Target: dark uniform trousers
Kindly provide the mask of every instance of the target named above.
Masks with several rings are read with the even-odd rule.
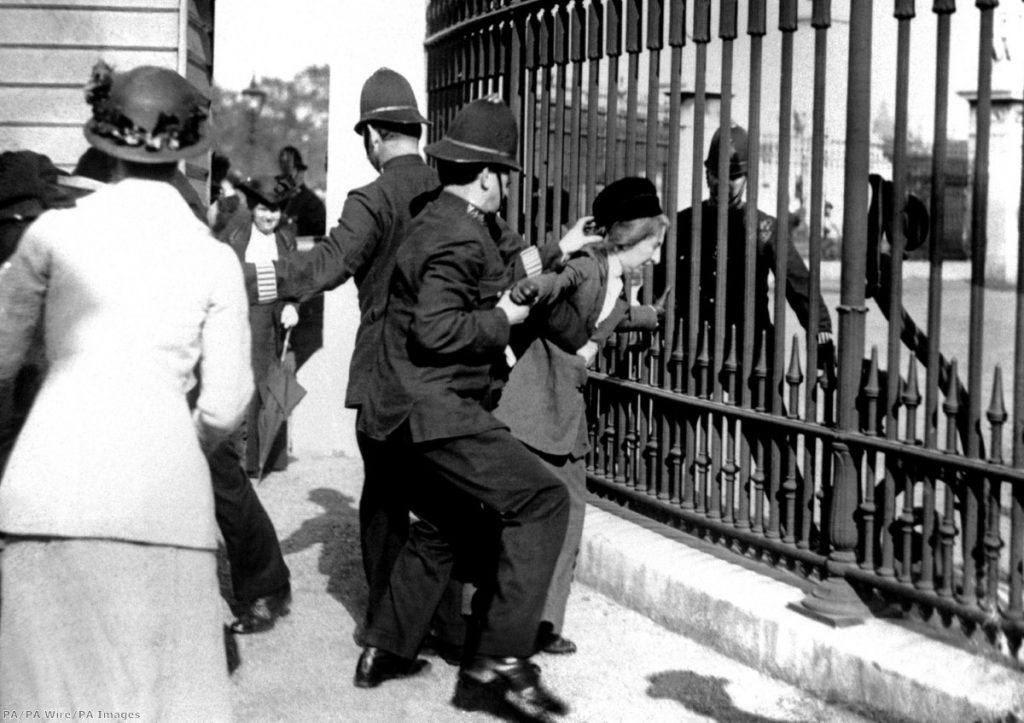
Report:
[[[289,584],[289,570],[284,560],[275,528],[243,468],[237,451],[231,442],[220,445],[207,455],[212,481],[215,503],[215,516],[223,537],[230,566],[234,596],[240,604],[250,603],[258,598],[280,590]]]
[[[364,465],[364,481],[359,503],[360,537],[363,564],[368,586],[367,610],[373,613],[387,589],[392,568],[408,537],[410,528],[409,507],[402,492],[406,483],[422,473],[415,469],[406,455],[396,454],[387,441],[378,441],[357,430],[357,441]]]
[[[383,442],[393,456],[402,457],[419,473],[406,484],[412,509],[419,519],[393,565],[389,589],[372,612],[364,642],[407,658],[414,658],[429,628],[436,606],[449,591],[449,583],[458,555],[488,559],[480,548],[495,545],[496,568],[483,577],[473,608],[482,615],[476,652],[484,655],[526,657],[532,655],[549,585],[562,546],[569,517],[569,499],[564,485],[524,446],[502,427],[466,436],[410,443],[406,425]]]

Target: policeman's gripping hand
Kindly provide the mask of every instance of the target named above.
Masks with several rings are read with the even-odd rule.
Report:
[[[559,247],[564,257],[568,257],[585,246],[602,240],[604,236],[593,233],[593,216],[583,216],[578,220],[559,242]]]
[[[536,300],[539,294],[539,286],[532,278],[524,278],[515,283],[509,291],[511,300],[516,304],[525,305],[532,305]]]
[[[299,318],[297,308],[293,305],[289,304],[283,308],[281,316],[281,323],[284,329],[290,329],[297,325]]]
[[[501,295],[495,307],[502,310],[508,319],[510,325],[516,325],[525,321],[530,311],[530,306],[516,303],[511,296],[511,290],[507,290]]]

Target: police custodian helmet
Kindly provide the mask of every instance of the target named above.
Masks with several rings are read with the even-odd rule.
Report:
[[[414,93],[410,84],[402,75],[390,69],[382,67],[373,73],[365,82],[361,90],[360,103],[360,117],[354,128],[355,132],[361,135],[367,122],[378,121],[399,124],[431,124],[419,113]]]
[[[748,136],[746,131],[743,127],[733,124],[730,128],[729,165],[729,178],[732,179],[748,174]],[[712,137],[708,153],[704,164],[707,169],[713,173],[717,173],[720,144],[720,129],[717,129]]]
[[[511,109],[503,103],[490,99],[477,99],[463,107],[452,121],[443,138],[426,146],[424,150],[427,155],[440,160],[462,163],[475,163],[507,168],[518,171],[522,169],[517,159],[518,137],[518,125]]]
[[[84,127],[84,135],[92,146],[116,158],[141,163],[172,163],[198,154],[208,149],[211,143],[211,133],[207,123],[209,102],[191,83],[173,70],[154,66],[140,66],[122,73],[114,73],[110,66],[101,61],[94,66],[90,81],[86,87],[86,100],[94,112]]]

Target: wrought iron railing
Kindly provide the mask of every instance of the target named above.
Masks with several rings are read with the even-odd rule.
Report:
[[[774,216],[786,220],[797,192],[791,153],[804,136],[793,129],[795,98],[810,107],[810,178],[799,178],[807,222],[810,318],[818,318],[826,140],[845,139],[840,189],[843,213],[836,377],[819,374],[817,328],[793,334],[786,321],[786,253],[776,255],[772,337],[755,338],[754,323],[745,324],[742,338],[727,324],[723,304],[702,325],[697,283],[675,277],[674,262],[644,281],[645,299],[652,300],[654,285],[689,288],[689,296],[669,301],[659,333],[621,335],[606,348],[588,387],[593,451],[587,461],[592,489],[746,555],[817,581],[804,611],[838,625],[869,613],[864,601],[892,603],[904,613],[1018,655],[1024,626],[1024,293],[1009,294],[1013,308],[984,310],[995,0],[980,0],[958,11],[953,0],[934,0],[928,9],[935,66],[911,69],[911,28],[920,22],[913,0],[880,3],[850,0],[836,20],[829,0],[772,2],[727,0],[431,0],[427,20],[429,114],[435,139],[464,102],[485,94],[500,93],[521,119],[524,174],[509,199],[528,239],[536,241],[587,210],[600,186],[626,173],[655,179],[670,218],[683,206],[699,207],[705,192],[703,159],[711,133],[734,122],[747,126],[750,140],[745,259],[756,253],[758,200],[772,195]],[[946,239],[952,21],[955,15],[976,20],[977,100],[972,159],[969,240],[971,275],[966,365],[939,354],[945,332],[942,299],[949,289],[940,243],[929,244],[926,320],[909,351],[900,341],[913,337],[903,309],[904,234],[900,203],[891,210],[891,249],[869,312],[868,219],[869,191],[873,58],[890,71],[895,113],[890,153],[894,198],[903,199],[907,187],[910,90],[927,84],[935,94],[931,112],[930,239]],[[1012,409],[1006,410],[1001,366],[982,379],[985,319],[1010,314],[1017,320],[1005,364],[1012,364]],[[743,294],[745,319],[754,318],[754,265],[747,262],[744,288],[727,288],[724,252],[718,255],[716,298]],[[885,339],[866,339],[866,315],[884,314]],[[768,164],[759,159],[760,138],[777,137]],[[883,22],[895,24],[894,44],[878,44]],[[789,244],[789,223],[776,223],[779,249]],[[677,227],[666,241],[666,259],[677,258]],[[728,218],[721,214],[715,241],[723,249]],[[700,213],[688,231],[700,240]],[[716,160],[721,177],[729,160],[724,154]]]

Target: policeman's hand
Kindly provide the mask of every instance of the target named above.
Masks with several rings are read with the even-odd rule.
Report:
[[[559,246],[564,258],[571,255],[585,246],[602,240],[603,236],[592,233],[592,228],[593,216],[582,216],[572,227],[559,242]]]
[[[297,308],[293,305],[286,305],[283,310],[281,316],[281,323],[284,329],[291,329],[298,323],[299,319]]]
[[[517,304],[511,297],[511,290],[507,290],[502,295],[497,302],[496,307],[502,310],[507,317],[510,325],[516,325],[524,322],[529,314],[530,308],[528,305]]]

